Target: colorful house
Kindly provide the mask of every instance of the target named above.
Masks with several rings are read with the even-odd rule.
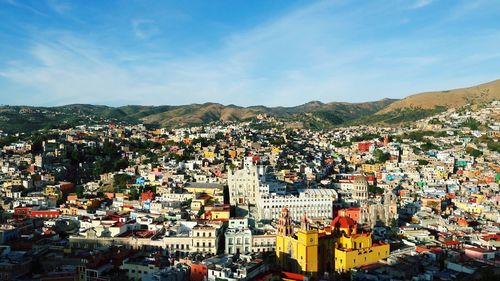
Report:
[[[293,227],[291,218],[288,209],[284,208],[279,219],[278,232],[276,238],[276,254],[278,263],[283,270],[303,274],[309,276],[317,276],[327,272],[346,272],[353,268],[359,267],[377,262],[390,256],[390,248],[389,244],[381,243],[374,243],[372,239],[371,233],[359,233],[357,223],[351,218],[345,215],[344,211],[332,221],[331,225],[321,229],[312,228],[309,221],[306,216],[303,217],[300,227],[296,229]]]
[[[378,262],[380,260],[389,257],[390,249],[389,244],[381,243],[373,243],[372,238],[370,233],[358,233],[356,221],[348,217],[339,216],[331,223],[334,230],[334,236],[340,234],[336,241],[335,254],[334,252],[335,268],[336,272],[345,272],[350,270],[350,269]]]

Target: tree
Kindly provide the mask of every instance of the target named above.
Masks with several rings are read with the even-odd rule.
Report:
[[[422,166],[428,165],[429,163],[427,160],[423,159],[418,159],[418,164]]]
[[[120,192],[126,189],[127,184],[132,180],[132,176],[131,176],[127,174],[115,174],[113,178],[113,184],[114,190]]]
[[[479,121],[471,117],[469,117],[460,125],[463,127],[468,127],[472,130],[477,130],[481,124]]]
[[[84,193],[84,187],[80,185],[78,185],[77,187],[76,185],[75,192],[78,198],[82,198]]]
[[[428,141],[427,142],[421,145],[420,148],[424,151],[426,151],[438,149],[438,148],[439,147],[434,144]]]
[[[125,169],[129,166],[129,162],[125,159],[122,158],[115,161],[114,161],[113,165],[113,169],[116,171]]]
[[[136,187],[131,187],[129,190],[128,195],[129,193],[130,200],[138,200],[139,198],[139,192]]]
[[[374,194],[380,194],[384,192],[385,191],[381,188],[375,185],[368,185],[368,192]]]
[[[351,138],[351,141],[356,142],[362,141],[375,139],[379,139],[381,136],[378,134],[370,133],[366,133],[368,134],[363,134],[359,136],[355,136]]]
[[[496,152],[500,152],[500,142],[496,141],[491,141],[487,143],[487,146],[490,151]]]
[[[479,150],[472,147],[467,147],[466,150],[467,153],[472,156],[476,158],[481,156],[483,154],[482,151]]]
[[[398,223],[396,219],[394,218],[393,218],[390,223],[390,227],[393,228],[394,228],[398,227]]]
[[[389,153],[385,153],[381,150],[380,149],[376,149],[373,153],[374,158],[375,158],[378,163],[384,163],[390,159],[390,155]]]

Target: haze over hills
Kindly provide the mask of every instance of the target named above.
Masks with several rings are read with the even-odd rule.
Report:
[[[423,93],[410,96],[401,100],[391,99],[383,99],[378,101],[358,103],[335,102],[325,103],[318,101],[313,101],[302,105],[291,107],[277,107],[255,106],[245,107],[215,103],[196,104],[173,106],[166,105],[160,106],[152,106],[130,105],[118,107],[99,105],[75,104],[52,107],[15,106],[0,106],[0,129],[6,132],[27,131],[36,130],[44,128],[61,128],[84,124],[90,124],[106,122],[141,123],[171,128],[183,126],[200,125],[216,121],[239,121],[250,120],[262,114],[285,120],[303,127],[315,129],[324,129],[339,125],[366,124],[375,123],[396,124],[415,121],[437,113],[452,107],[457,108],[468,104],[477,105],[494,100],[500,100],[500,79],[472,87],[446,91]]]

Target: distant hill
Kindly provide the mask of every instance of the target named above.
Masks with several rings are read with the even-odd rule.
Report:
[[[258,106],[244,107],[214,103],[195,104],[176,106],[147,106],[131,105],[119,107],[112,107],[99,105],[75,104],[53,107],[9,106],[0,106],[0,130],[7,132],[30,131],[47,128],[67,128],[78,125],[87,124],[94,124],[110,122],[121,122],[131,124],[139,123],[150,124],[168,128],[205,124],[215,121],[243,121],[255,118],[260,114],[281,118],[300,123],[303,127],[323,129],[375,113],[395,101],[391,99],[384,99],[379,101],[359,103],[343,103],[339,102],[325,103],[315,101],[293,107],[272,107]]]
[[[500,100],[500,79],[490,82],[471,87],[450,90],[429,92],[412,95],[400,100],[393,102],[381,110],[370,116],[364,116],[349,122],[347,125],[365,124],[374,123],[394,125],[416,121],[439,113],[445,111],[450,108],[460,108],[465,106],[469,106],[473,109],[478,108],[484,103],[488,103],[494,100]]]
[[[450,90],[430,92],[423,93],[412,95],[391,104],[377,113],[378,114],[382,114],[394,111],[398,109],[410,108],[433,109],[437,107],[458,108],[467,105],[465,104],[479,105],[486,102],[490,102],[494,100],[500,100],[500,79],[494,81],[471,87]]]
[[[224,105],[216,103],[195,104],[175,106],[166,105],[158,106],[150,106],[130,105],[119,107],[112,107],[100,105],[75,104],[53,107],[7,106],[0,106],[0,130],[7,132],[30,131],[47,128],[67,128],[84,124],[99,124],[113,122],[132,124],[141,123],[170,128],[205,124],[216,121],[239,121],[250,120],[262,114],[286,121],[294,126],[315,129],[326,129],[339,125],[348,125],[382,123],[391,125],[415,121],[432,115],[452,107],[458,108],[468,104],[475,106],[494,100],[500,100],[500,80],[490,82],[469,88],[457,89],[447,91],[423,93],[410,96],[401,100],[387,99],[372,102],[356,103],[335,102],[325,103],[314,101],[302,105],[291,107],[276,107],[256,106],[244,107],[233,105]]]
[[[362,103],[323,103],[316,101],[293,107],[267,107],[263,106],[241,107],[233,105],[223,105],[216,103],[195,104],[189,105],[172,107],[162,111],[140,116],[136,114],[131,115],[137,117],[143,122],[149,124],[158,124],[165,127],[170,127],[205,124],[214,121],[240,121],[252,119],[261,114],[282,118],[293,119],[299,121],[306,118],[306,115],[313,115],[331,125],[336,125],[341,124],[346,121],[351,120],[374,113],[395,101],[388,99],[378,101]],[[142,109],[142,112],[152,111],[156,109],[154,107],[147,110]]]

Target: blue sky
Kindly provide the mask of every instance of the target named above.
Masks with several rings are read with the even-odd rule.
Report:
[[[263,1],[232,0],[170,1],[120,1],[0,0],[0,104],[43,105],[59,105],[73,103],[87,103],[117,106],[129,104],[153,105],[216,102],[224,104],[286,106],[298,105],[313,100],[358,102],[376,100],[387,97],[400,98],[417,92],[464,87],[500,78],[500,2],[496,0],[403,0]]]

